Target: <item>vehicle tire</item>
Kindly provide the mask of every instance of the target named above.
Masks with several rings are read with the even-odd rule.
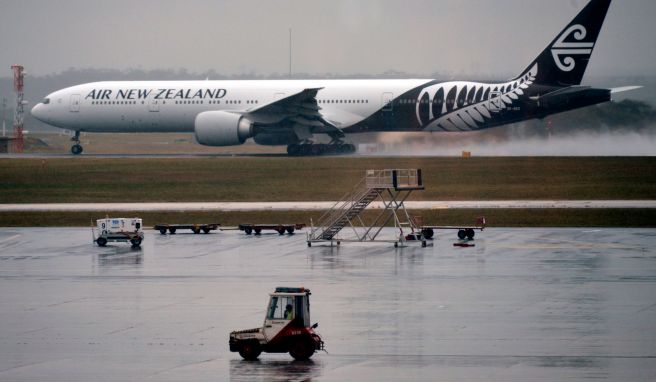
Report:
[[[262,230],[261,228],[255,228],[254,231],[256,235],[260,235]]]
[[[307,156],[311,154],[311,146],[313,146],[308,144],[304,144],[299,146],[299,156]]]
[[[261,348],[259,343],[255,341],[245,341],[241,346],[239,350],[240,356],[246,360],[256,360],[261,353]]]
[[[139,239],[138,237],[130,240],[132,247],[139,247],[142,241],[140,237]]]
[[[285,231],[285,228],[283,227],[281,227],[275,230],[280,234],[278,235],[284,235]]]
[[[289,353],[295,360],[307,360],[314,354],[315,350],[314,342],[309,338],[300,338],[293,343],[292,344]]]
[[[466,236],[469,240],[473,240],[475,235],[475,231],[472,229],[470,228],[465,230]]]
[[[434,230],[431,228],[424,228],[422,231],[422,233],[425,239],[432,239],[434,236]]]
[[[199,234],[200,232],[200,228],[194,227],[193,229],[192,227],[192,232],[195,234]]]
[[[460,231],[459,229],[457,235],[459,239],[464,240],[466,238],[466,234],[465,230],[461,229]]]
[[[295,230],[295,228],[293,227],[289,227],[286,229],[289,234],[293,234]]]
[[[209,227],[206,227],[202,228],[202,231],[206,234],[208,234],[210,232],[210,228]]]
[[[107,239],[101,237],[96,240],[98,246],[102,247],[106,246],[107,243]]]
[[[171,234],[175,234],[176,232],[176,228],[169,228],[170,235]]]
[[[83,152],[83,148],[81,145],[77,144],[76,144],[71,147],[71,153],[74,155],[78,155],[82,153]]]
[[[247,235],[251,235],[252,231],[252,228],[250,227],[246,227],[244,230],[244,231],[246,234]]]
[[[158,231],[163,235],[165,235],[167,231],[167,229],[165,228],[163,228]]]

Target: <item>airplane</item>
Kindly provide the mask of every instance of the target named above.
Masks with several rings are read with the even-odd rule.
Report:
[[[611,0],[591,0],[519,76],[508,81],[495,83],[464,81],[442,81],[430,79],[346,80],[157,81],[119,81],[86,83],[53,92],[30,111],[34,117],[53,126],[75,131],[71,153],[77,155],[83,151],[79,138],[81,132],[193,132],[198,143],[209,146],[229,146],[242,144],[249,138],[262,145],[287,145],[288,155],[295,156],[347,153],[355,152],[355,146],[344,141],[345,135],[365,132],[474,131],[546,116],[609,101],[612,93],[639,88],[635,86],[611,89],[582,86],[581,81],[592,53]],[[327,144],[315,143],[312,138],[316,134],[326,134],[332,140]]]

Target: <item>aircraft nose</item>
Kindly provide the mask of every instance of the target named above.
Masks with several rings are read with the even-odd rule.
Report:
[[[35,118],[41,121],[45,122],[45,112],[44,110],[45,106],[41,103],[40,103],[36,105],[31,109],[31,115]]]

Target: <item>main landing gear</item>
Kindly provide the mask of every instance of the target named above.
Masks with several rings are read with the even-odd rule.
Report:
[[[310,143],[292,144],[287,146],[287,151],[289,156],[316,156],[323,155],[346,154],[355,153],[356,149],[355,145],[339,141],[328,144],[314,144]]]
[[[72,141],[76,143],[71,147],[71,153],[74,155],[78,155],[82,153],[83,152],[83,148],[80,144],[80,138],[79,140],[80,132],[81,131],[76,131],[74,137],[71,138],[71,142]]]

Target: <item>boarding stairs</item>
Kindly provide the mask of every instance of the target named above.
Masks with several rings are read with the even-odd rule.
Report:
[[[390,170],[367,170],[364,178],[349,192],[337,202],[313,224],[308,235],[308,247],[314,242],[335,242],[339,245],[340,241],[375,241],[382,228],[394,218],[394,226],[399,228],[400,236],[392,241],[397,245],[399,240],[404,243],[405,239],[404,231],[419,232],[410,218],[403,204],[412,191],[423,189],[420,169],[394,169]],[[362,220],[361,214],[371,203],[378,200],[385,206],[369,226]],[[353,234],[351,238],[337,235],[346,227],[350,227]]]

